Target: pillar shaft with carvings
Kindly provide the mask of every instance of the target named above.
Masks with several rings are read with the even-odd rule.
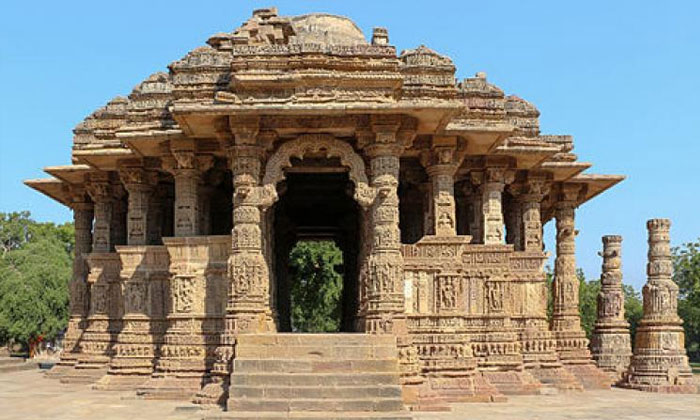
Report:
[[[155,222],[155,220],[148,220],[151,215],[150,206],[156,180],[156,173],[147,171],[142,168],[122,168],[120,171],[120,176],[128,195],[127,224],[127,244],[132,245],[145,245],[149,243],[149,226]]]
[[[94,203],[94,227],[92,239],[92,252],[101,253],[110,252],[111,248],[112,206],[113,198],[110,183],[106,180],[100,180],[98,181],[92,181],[87,184],[87,191]]]
[[[504,221],[502,207],[502,194],[506,185],[512,182],[514,177],[514,173],[506,167],[488,167],[484,169],[471,172],[472,182],[479,186],[480,202],[480,207],[477,208],[479,221],[480,235],[479,243],[488,244],[502,244],[504,240]]]
[[[85,328],[89,307],[89,288],[87,283],[88,267],[85,259],[92,249],[92,228],[94,213],[93,205],[86,196],[83,188],[76,188],[72,195],[73,200],[72,204],[75,232],[75,255],[73,263],[73,277],[70,284],[70,316],[67,330],[64,341],[66,352],[76,351],[80,336]]]
[[[693,393],[697,391],[684,346],[684,335],[681,320],[677,313],[678,286],[672,280],[673,266],[670,245],[670,219],[652,219],[647,222],[649,250],[648,254],[647,273],[648,279],[643,289],[643,316],[638,326],[635,338],[634,353],[631,362],[626,385],[640,390],[654,392]]]
[[[234,187],[232,244],[229,268],[229,274],[231,285],[227,308],[227,330],[233,332],[258,332],[275,331],[270,306],[270,291],[268,266],[263,253],[262,209],[267,201],[264,196],[264,190],[260,184],[263,149],[254,143],[255,135],[250,139],[241,135],[230,151],[230,159]]]
[[[556,249],[555,270],[553,284],[553,310],[551,328],[557,339],[558,349],[562,360],[584,358],[588,357],[588,341],[581,326],[579,307],[579,280],[576,272],[575,239],[577,232],[575,228],[575,211],[581,186],[564,184],[561,189],[561,199],[556,205]]]
[[[542,252],[543,248],[543,230],[541,218],[541,203],[544,197],[549,191],[548,183],[544,179],[538,178],[531,178],[526,181],[524,193],[518,197],[522,219],[520,224],[521,232],[519,236],[521,243],[519,249],[526,251]]]
[[[371,243],[367,264],[366,293],[364,320],[364,330],[368,332],[385,333],[403,333],[406,327],[403,315],[405,305],[403,289],[403,260],[400,241],[398,185],[401,152],[403,147],[398,143],[395,130],[380,128],[376,131],[376,140],[364,149],[370,160],[371,186],[377,190],[376,198],[369,211],[369,239]]]
[[[622,284],[621,257],[621,247],[622,237],[617,235],[609,235],[602,238],[603,246],[603,252],[600,254],[603,258],[601,281],[601,289],[597,298],[597,318],[591,342],[592,354],[599,368],[608,373],[615,382],[622,379],[629,366],[631,351],[629,325],[625,318],[624,303],[624,296]]]
[[[430,219],[431,224],[430,232],[438,236],[452,236],[456,235],[456,208],[454,194],[454,174],[457,168],[455,152],[455,148],[448,146],[439,146],[432,149],[424,158],[423,163],[430,178],[430,211],[432,215]]]
[[[561,184],[559,200],[556,204],[556,230],[557,250],[553,286],[553,312],[551,322],[551,329],[556,340],[557,350],[563,364],[581,383],[586,389],[609,389],[611,381],[610,377],[598,368],[593,361],[588,346],[589,341],[581,325],[579,306],[579,291],[580,283],[576,272],[575,239],[577,232],[575,228],[575,211],[579,197],[583,190],[583,186],[579,184]]]

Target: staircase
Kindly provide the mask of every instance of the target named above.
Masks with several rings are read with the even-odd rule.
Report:
[[[0,357],[0,374],[20,371],[27,370],[34,370],[38,369],[38,364],[33,361],[27,361],[23,358],[17,357]]]
[[[240,419],[345,419],[406,420],[412,418],[403,405],[398,366],[396,340],[393,336],[357,334],[271,334],[238,336],[229,391],[228,412],[213,418]]]

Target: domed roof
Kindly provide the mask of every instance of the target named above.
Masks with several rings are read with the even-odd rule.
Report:
[[[368,43],[359,27],[349,18],[342,16],[320,13],[307,14],[289,17],[296,36],[289,43],[302,44],[313,43],[331,45],[367,45]]]

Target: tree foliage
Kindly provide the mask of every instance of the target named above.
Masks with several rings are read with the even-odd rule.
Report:
[[[673,256],[674,274],[673,279],[679,287],[679,293],[678,310],[680,317],[684,320],[685,340],[686,348],[692,360],[696,361],[700,361],[700,237],[697,242],[690,242],[678,247],[673,248],[672,252]]]
[[[341,250],[332,242],[328,241],[301,241],[290,252],[289,264],[292,277],[291,295],[292,305],[291,317],[293,331],[310,332],[333,332],[339,330],[341,318],[341,301],[343,282],[343,278],[335,269],[343,263]]]
[[[68,315],[68,306],[69,298],[68,285],[72,275],[72,256],[74,245],[73,224],[56,225],[52,223],[37,223],[30,218],[29,212],[0,213],[0,344],[12,340],[26,345],[30,339],[42,336],[47,339],[52,339],[66,326]]]

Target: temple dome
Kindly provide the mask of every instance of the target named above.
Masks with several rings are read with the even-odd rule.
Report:
[[[289,17],[296,36],[289,42],[297,44],[307,44],[311,43],[331,45],[367,45],[368,43],[359,27],[350,19],[346,17],[322,13],[307,14]]]

